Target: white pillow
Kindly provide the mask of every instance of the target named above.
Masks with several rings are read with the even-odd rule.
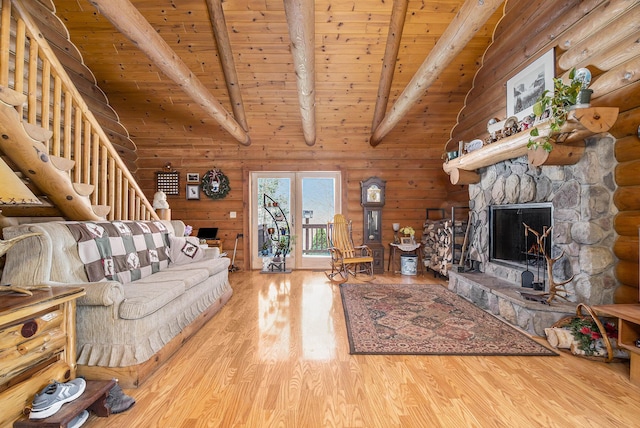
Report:
[[[186,264],[200,260],[204,258],[204,251],[200,247],[198,238],[194,237],[177,237],[170,235],[170,246],[169,257],[172,263],[178,265]]]

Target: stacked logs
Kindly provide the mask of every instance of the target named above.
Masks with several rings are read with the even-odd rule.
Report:
[[[448,272],[454,263],[454,255],[459,258],[464,238],[467,222],[459,220],[453,221],[449,219],[441,220],[431,220],[427,219],[424,224],[422,241],[423,247],[423,258],[425,267],[443,276],[448,276]]]
[[[423,259],[426,268],[437,271],[434,262],[437,258],[438,240],[438,233],[442,228],[443,220],[426,220],[424,224],[422,241],[423,247]]]
[[[423,245],[423,257],[426,267],[441,275],[446,276],[452,262],[452,233],[451,220],[426,220],[424,224],[423,237],[422,241]]]

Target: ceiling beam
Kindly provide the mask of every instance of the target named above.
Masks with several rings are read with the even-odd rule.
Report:
[[[248,125],[246,119],[243,103],[232,51],[221,0],[206,0],[207,5],[216,41],[221,63],[230,100],[235,119],[242,126],[245,131],[249,131]]]
[[[417,102],[439,75],[465,47],[478,31],[504,1],[502,0],[467,0],[437,42],[407,86],[382,121],[373,131],[370,141],[371,146],[377,146],[382,140],[402,118]]]
[[[287,19],[298,90],[298,95],[302,120],[302,125],[305,142],[308,146],[314,146],[316,139],[315,106],[315,6],[314,0],[284,0],[285,13]]]
[[[394,0],[387,39],[380,80],[372,124],[372,130],[376,129],[385,115],[398,54],[401,41],[404,24],[408,7],[408,0]]]
[[[218,100],[214,97],[206,87],[189,69],[186,65],[135,7],[127,0],[88,0],[92,5],[104,16],[124,35],[149,57],[152,62],[168,77],[173,81],[205,111],[239,142],[246,146],[250,145],[250,137]]]

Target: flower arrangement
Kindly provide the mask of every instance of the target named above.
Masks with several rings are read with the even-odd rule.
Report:
[[[594,320],[589,318],[574,317],[565,327],[571,330],[579,349],[585,352],[585,355],[594,355],[598,349],[598,340],[602,339],[602,335],[599,331],[598,327]],[[606,331],[607,336],[612,339],[617,339],[618,335],[617,325],[610,321],[606,321],[602,323]]]
[[[190,225],[186,225],[185,228],[184,232],[184,236],[190,236],[193,230],[193,227]]]
[[[399,230],[400,232],[406,235],[414,236],[415,235],[415,231],[412,227],[408,226],[405,226]]]

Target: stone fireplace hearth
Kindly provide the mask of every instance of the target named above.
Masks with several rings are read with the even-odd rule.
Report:
[[[611,249],[615,238],[613,218],[617,211],[613,203],[614,182],[613,174],[616,163],[614,155],[614,139],[606,135],[588,138],[584,155],[577,164],[566,166],[545,166],[538,168],[529,166],[526,156],[506,161],[479,170],[481,182],[469,186],[470,207],[473,213],[469,257],[480,272],[450,273],[449,288],[480,306],[533,334],[544,335],[544,329],[566,314],[575,312],[575,303],[582,302],[592,305],[612,303],[614,290],[617,284],[614,274],[615,257]],[[531,292],[530,288],[521,288],[521,274],[525,267],[492,260],[490,256],[489,206],[496,205],[543,203],[552,203],[553,222],[551,254],[553,258],[565,254],[554,266],[553,273],[556,280],[561,281],[574,275],[574,279],[566,286],[569,303],[553,302],[551,306],[525,300],[520,296],[519,291]]]

